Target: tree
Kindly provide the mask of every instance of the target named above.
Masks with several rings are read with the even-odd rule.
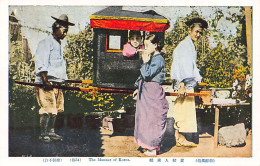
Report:
[[[9,65],[9,117],[10,127],[13,128],[25,126],[23,127],[35,126],[30,123],[35,123],[34,117],[37,113],[37,109],[35,106],[36,102],[35,93],[35,89],[32,87],[19,85],[14,83],[15,80],[30,82],[35,79],[35,65],[33,60],[26,63],[24,59],[25,56],[23,48],[23,43],[20,41],[13,41],[10,43],[9,58],[10,56]]]
[[[205,62],[205,67],[204,82],[210,84],[214,84],[214,87],[231,87],[233,82],[232,78],[233,72],[233,68],[235,65],[236,64],[232,63],[233,56],[227,52],[223,49],[222,50],[222,45],[220,42],[217,47],[218,48],[213,49],[210,53],[205,59],[204,64]]]

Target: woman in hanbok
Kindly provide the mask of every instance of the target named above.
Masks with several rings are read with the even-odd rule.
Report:
[[[134,93],[134,95],[137,95],[135,119],[135,129],[134,133],[135,141],[140,147],[139,148],[145,155],[150,156],[156,156],[160,151],[160,146],[162,142],[162,139],[166,129],[166,118],[169,106],[167,101],[165,97],[165,93],[161,85],[164,80],[166,72],[165,66],[165,62],[161,52],[163,46],[161,44],[159,39],[156,35],[152,34],[144,41],[145,49],[143,55],[142,54],[143,63],[140,70],[141,74],[137,80],[135,86],[139,88]]]

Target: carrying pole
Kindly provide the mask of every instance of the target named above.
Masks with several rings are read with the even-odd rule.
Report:
[[[89,92],[93,94],[93,99],[96,92],[97,93],[108,93],[119,94],[123,94],[132,95],[132,94],[134,91],[134,89],[125,89],[109,88],[93,87],[91,86],[87,88],[81,87],[72,87],[56,85],[52,85],[53,88],[56,88],[64,90],[71,90],[76,91]],[[45,86],[42,84],[31,83],[19,81],[15,81],[15,83],[19,84],[24,85],[34,86],[43,88]],[[206,93],[198,93],[194,92],[196,93],[187,93],[187,96],[206,96],[210,94]],[[178,96],[178,93],[176,92],[165,92],[165,95],[168,96]]]
[[[66,82],[71,83],[78,83],[89,84],[93,84],[93,80],[66,80]]]

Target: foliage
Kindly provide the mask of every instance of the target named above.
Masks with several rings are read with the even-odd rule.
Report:
[[[14,41],[10,43],[10,50],[9,54],[10,58],[9,63],[9,105],[10,123],[10,127],[22,126],[26,127],[33,126],[35,126],[30,124],[35,122],[31,120],[34,119],[34,115],[37,114],[36,108],[36,104],[35,91],[33,87],[25,86],[18,85],[13,82],[17,80],[29,82],[35,78],[34,61],[30,60],[27,64],[24,60],[23,42],[19,41],[14,42]]]
[[[223,49],[222,50],[222,45],[220,42],[217,47],[218,48],[213,49],[210,53],[205,60],[205,70],[206,68],[204,75],[204,82],[210,84],[214,84],[216,88],[217,87],[231,87],[232,85],[233,66],[235,66],[235,64],[232,64],[232,55],[227,52]]]
[[[243,101],[251,102],[252,98],[252,76],[249,75],[249,69],[250,68],[241,66],[237,67],[237,65],[234,69],[234,73],[233,78],[234,81],[232,89],[232,98],[235,98],[240,100]]]
[[[52,33],[46,30],[44,30],[40,28],[33,27],[21,25],[19,26],[22,27],[30,29],[37,32],[42,32],[47,34],[51,34]]]
[[[35,72],[34,67],[35,65],[33,60],[32,62],[32,60],[28,63],[25,62],[25,54],[23,48],[23,43],[19,41],[12,41],[14,42],[10,43],[10,50],[9,54],[10,58],[9,65],[9,75],[11,80],[15,80],[19,78],[19,80],[27,81],[31,81],[31,79],[35,78]]]
[[[92,35],[92,31],[89,26],[87,28],[79,33],[80,34],[72,35],[68,36],[68,39],[66,47],[64,52],[64,56],[67,63],[67,71],[68,77],[75,80],[80,79],[78,80],[83,80],[92,79],[93,67],[93,46],[92,39],[93,41]]]

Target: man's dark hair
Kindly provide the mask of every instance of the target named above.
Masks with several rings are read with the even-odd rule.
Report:
[[[196,26],[193,24],[197,24],[201,27],[199,28],[206,29],[208,28],[208,24],[204,19],[200,18],[196,17],[198,18],[194,18],[190,20],[185,22],[186,25],[192,29]]]
[[[197,24],[200,28],[204,29],[205,27],[200,23],[194,23],[191,25],[190,26],[191,31]]]

